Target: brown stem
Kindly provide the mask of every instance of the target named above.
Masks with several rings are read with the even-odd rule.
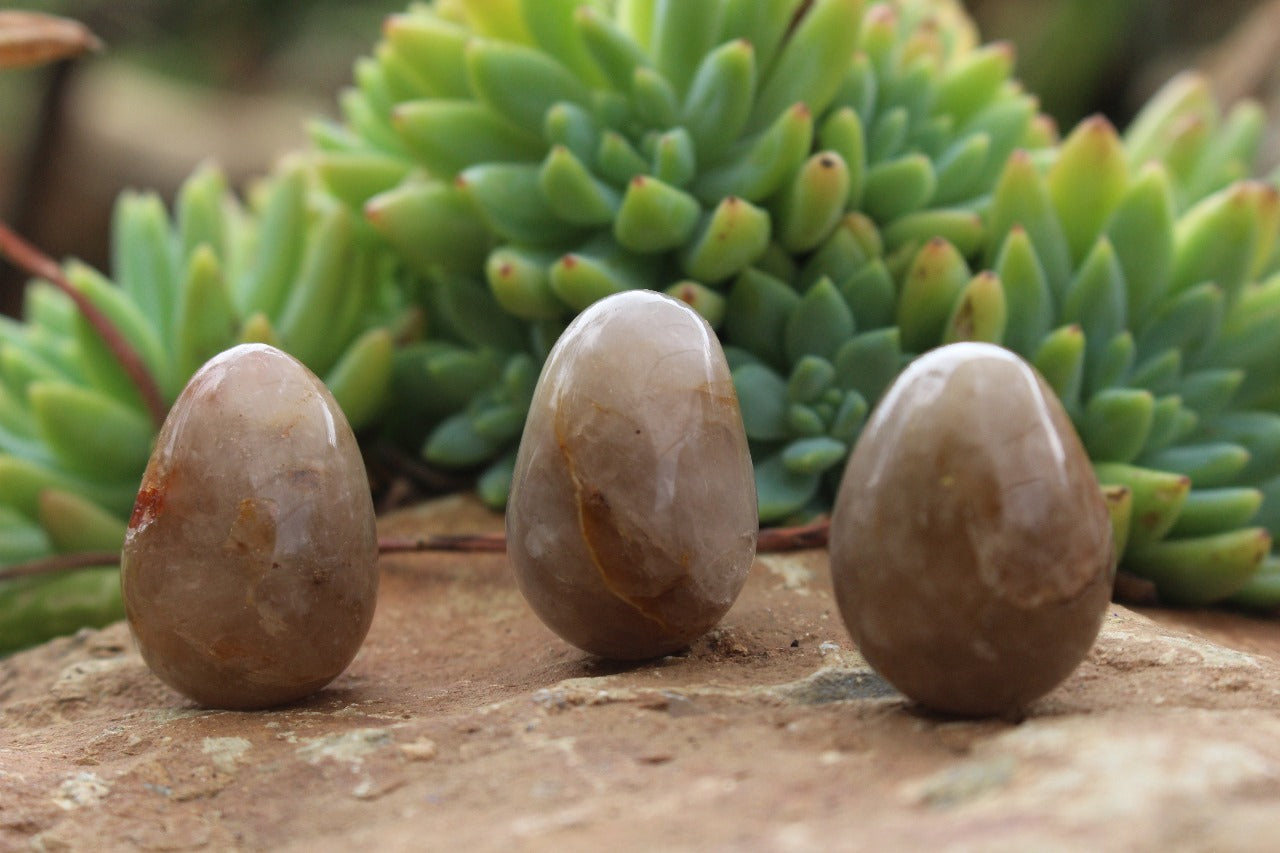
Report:
[[[478,533],[480,534],[435,535],[420,537],[383,537],[378,540],[379,554],[442,551],[472,553],[502,553],[506,551],[506,539],[501,533]],[[0,581],[39,575],[60,573],[93,566],[118,564],[121,555],[115,552],[76,552],[0,567]],[[808,525],[786,528],[766,528],[761,530],[758,539],[758,552],[780,552],[824,547],[827,542],[830,524],[828,519],[822,518]]]
[[[383,554],[390,553],[406,553],[432,551],[473,552],[500,553],[506,551],[505,537],[501,534],[488,534],[436,535],[423,537],[403,538],[379,538],[379,552]]]
[[[411,538],[383,538],[379,540],[379,553],[399,553],[433,551],[478,552],[506,552],[506,543],[503,534],[486,534],[440,535]],[[806,525],[786,528],[765,528],[760,531],[757,546],[758,552],[781,552],[826,547],[831,522],[825,517]]]
[[[803,0],[793,13],[788,29],[787,35],[788,39],[794,32],[804,17],[809,12],[814,0]]]
[[[0,221],[0,253],[30,274],[47,280],[69,297],[83,317],[94,329],[138,390],[157,428],[162,424],[168,411],[162,391],[137,351],[104,313],[66,279],[57,263],[18,235],[4,223]]]
[[[1120,569],[1116,574],[1113,586],[1113,600],[1130,605],[1152,605],[1160,603],[1156,583]]]
[[[90,551],[57,555],[15,564],[0,568],[0,580],[6,580],[50,574],[63,573],[85,568],[115,565],[119,563],[120,554],[112,551]]]
[[[782,552],[827,547],[831,521],[825,517],[820,518],[806,525],[791,527],[765,528],[760,530],[757,542],[757,552]]]

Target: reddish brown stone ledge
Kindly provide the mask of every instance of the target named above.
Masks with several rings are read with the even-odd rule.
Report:
[[[502,555],[441,553],[383,558],[383,590],[371,634],[355,663],[333,686],[300,705],[255,714],[197,710],[150,676],[121,625],[57,641],[0,662],[0,850],[190,849],[779,849],[1267,849],[1280,794],[1280,624],[1215,615],[1205,627],[1237,648],[1163,626],[1121,607],[1112,608],[1098,644],[1079,670],[1020,721],[955,721],[916,712],[869,670],[854,651],[835,611],[821,551],[758,559],[744,594],[719,628],[683,654],[640,666],[614,666],[589,658],[542,628],[517,594]],[[500,528],[500,522],[466,499],[450,499],[386,521],[387,533],[456,532]]]

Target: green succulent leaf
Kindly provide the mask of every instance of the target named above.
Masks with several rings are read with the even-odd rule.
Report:
[[[839,347],[854,334],[854,317],[848,306],[830,279],[824,278],[812,287],[801,299],[788,320],[785,331],[785,346],[788,359],[794,363],[807,356],[817,356],[827,359],[832,358]]]
[[[1262,528],[1246,528],[1202,536],[1168,540],[1130,549],[1126,555],[1125,566],[1128,570],[1155,581],[1162,599],[1172,604],[1203,605],[1219,601],[1237,592],[1255,575],[1270,549],[1271,537]]]
[[[1145,445],[1153,423],[1155,400],[1152,394],[1146,390],[1109,388],[1093,396],[1085,406],[1082,421],[1079,426],[1082,439],[1091,459],[1101,462],[1132,462],[1139,454]]]
[[[972,275],[963,257],[955,247],[941,238],[936,238],[924,246],[916,256],[907,273],[898,303],[897,320],[904,349],[913,352],[923,352],[942,337],[943,331],[957,299]]]
[[[725,322],[725,331],[729,341],[756,354],[768,364],[781,367],[788,361],[783,342],[788,320],[801,301],[801,297],[783,281],[758,270],[748,269],[735,281],[729,296]]]
[[[822,476],[818,473],[798,473],[788,468],[781,454],[767,457],[756,468],[756,482],[759,513],[762,522],[779,522],[800,511],[818,491]]]
[[[900,330],[894,326],[859,334],[843,344],[836,354],[834,362],[835,372],[833,382],[836,386],[858,394],[866,401],[876,402],[900,371],[904,359],[900,344]]]
[[[843,442],[824,435],[792,441],[782,452],[783,464],[789,472],[803,476],[824,472],[844,459],[848,452],[848,446]]]
[[[747,436],[752,440],[769,441],[781,439],[787,436],[786,416],[788,403],[788,386],[785,380],[767,367],[760,364],[746,364],[735,369],[732,374]]]
[[[1198,488],[1214,488],[1230,484],[1249,462],[1249,454],[1246,448],[1230,442],[1207,442],[1200,444],[1181,445],[1158,451],[1144,458],[1143,463],[1151,467],[1182,474],[1190,478],[1192,484]]]

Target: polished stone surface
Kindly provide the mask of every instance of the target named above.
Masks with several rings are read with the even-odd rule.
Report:
[[[328,389],[297,360],[267,345],[251,344],[233,348],[206,362],[178,398],[162,429],[141,486],[123,549],[122,581],[127,617],[145,661],[163,681],[201,704],[221,708],[266,707],[296,700],[316,691],[340,674],[357,652],[371,623],[377,596],[377,539],[367,478],[354,436]]]
[[[675,652],[714,626],[735,600],[752,562],[757,531],[757,505],[749,453],[732,379],[715,335],[702,318],[682,302],[650,291],[630,291],[594,303],[569,326],[550,354],[535,392],[518,456],[507,514],[508,550],[520,589],[543,621],[564,639],[603,658],[640,659]]]
[[[832,572],[840,611],[863,656],[890,682],[925,706],[962,715],[1010,713],[1053,688],[1083,659],[1098,633],[1113,579],[1112,537],[1108,514],[1085,452],[1057,398],[1033,369],[1011,352],[990,345],[966,343],[933,350],[909,366],[875,410],[848,463],[833,512],[831,536]]]

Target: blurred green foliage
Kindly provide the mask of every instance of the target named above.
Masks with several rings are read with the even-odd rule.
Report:
[[[1017,47],[1017,74],[1028,90],[1039,95],[1043,109],[1065,129],[1090,113],[1102,112],[1121,127],[1170,74],[1203,60],[1204,54],[1267,0],[1218,0],[1212,4],[1194,0],[967,0],[966,5],[977,21],[985,40],[1007,39]]]

